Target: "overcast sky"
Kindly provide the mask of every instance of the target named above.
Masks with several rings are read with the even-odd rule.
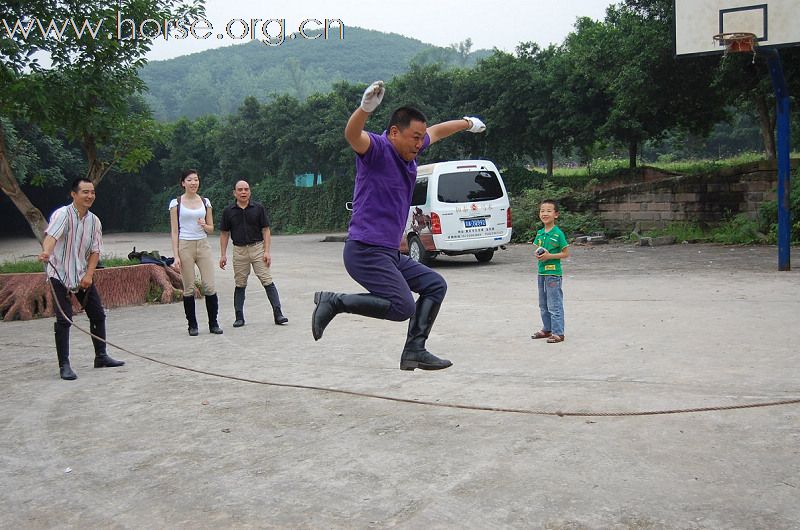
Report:
[[[430,0],[423,2],[348,0],[297,0],[291,4],[256,0],[206,0],[207,18],[213,29],[197,31],[198,35],[209,34],[207,39],[189,37],[182,40],[169,40],[157,39],[147,59],[154,60],[166,59],[215,47],[238,44],[250,39],[247,29],[237,19],[247,21],[256,38],[264,39],[262,32],[264,21],[271,19],[285,19],[285,35],[296,32],[300,24],[306,19],[340,19],[345,27],[344,38],[347,38],[347,27],[354,26],[386,32],[396,33],[439,46],[445,46],[472,38],[473,50],[497,48],[511,52],[519,42],[534,41],[543,46],[560,43],[572,29],[577,18],[584,16],[597,20],[603,19],[607,5],[614,3],[605,0]],[[281,32],[280,23],[272,22],[266,27],[267,35],[276,42]],[[319,33],[317,23],[308,23],[305,28],[310,36]],[[252,19],[260,19],[253,31]],[[230,22],[230,34],[225,31]]]

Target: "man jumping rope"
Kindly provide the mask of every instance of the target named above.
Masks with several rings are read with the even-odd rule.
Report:
[[[316,341],[320,339],[326,327],[338,313],[351,313],[374,318],[402,321],[410,318],[407,339],[401,355],[400,368],[404,370],[439,370],[453,365],[449,360],[439,358],[427,351],[425,345],[448,287],[440,274],[400,253],[398,249],[407,220],[417,174],[416,157],[434,143],[459,131],[484,132],[485,126],[478,118],[470,117],[448,121],[427,127],[427,119],[421,111],[412,107],[401,107],[392,114],[387,130],[381,135],[364,131],[366,121],[382,100],[385,93],[384,81],[376,81],[364,91],[360,107],[353,112],[345,128],[345,138],[356,153],[356,174],[352,216],[343,254],[345,268],[352,278],[370,292],[362,294],[316,292],[314,296],[315,307],[312,317],[312,333]],[[415,304],[412,291],[420,294]]]

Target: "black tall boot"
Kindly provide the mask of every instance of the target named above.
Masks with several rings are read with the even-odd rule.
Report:
[[[438,358],[425,349],[425,344],[438,313],[441,304],[434,302],[430,298],[421,296],[416,303],[416,310],[414,316],[410,319],[407,340],[402,353],[400,365],[401,370],[413,370],[417,368],[425,370],[435,370],[447,368],[453,364],[448,360]]]
[[[213,334],[222,334],[223,330],[219,326],[217,318],[218,316],[218,297],[216,293],[212,295],[206,295],[205,298],[206,307],[208,315],[209,331]]]
[[[188,324],[188,332],[190,336],[196,336],[199,334],[196,316],[195,300],[193,296],[183,296],[183,303],[186,317]]]
[[[234,298],[235,320],[232,327],[241,327],[245,325],[245,322],[243,314],[243,308],[246,295],[246,287],[235,287]]]
[[[288,319],[282,314],[280,301],[277,289],[273,283],[264,286],[270,303],[273,310],[274,321],[276,325],[281,325],[287,323]]]
[[[71,369],[69,361],[69,331],[70,325],[66,323],[62,324],[58,322],[54,322],[54,329],[55,341],[60,373],[60,377],[65,380],[73,380],[77,379],[77,375]]]
[[[371,294],[348,294],[328,292],[315,292],[314,299],[316,306],[312,315],[312,333],[315,340],[319,340],[322,336],[324,329],[336,315],[343,312],[357,314],[373,318],[384,319],[391,306],[391,301]]]
[[[125,362],[116,360],[107,355],[106,344],[104,341],[106,337],[105,320],[90,321],[90,331],[92,334],[92,340],[94,347],[95,354],[94,365],[95,368],[124,366]],[[95,336],[100,338],[95,338]]]

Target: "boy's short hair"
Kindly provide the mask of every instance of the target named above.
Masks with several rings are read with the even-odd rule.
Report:
[[[545,204],[550,204],[552,205],[555,212],[559,212],[559,208],[557,203],[555,200],[551,199],[546,199],[542,201],[541,200],[540,207]]]
[[[412,121],[420,121],[427,124],[427,118],[423,112],[414,107],[405,106],[399,108],[394,111],[390,119],[387,129],[387,131],[391,129],[392,126],[397,126],[400,131],[402,131],[409,127]]]

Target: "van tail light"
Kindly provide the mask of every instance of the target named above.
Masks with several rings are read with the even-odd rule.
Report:
[[[442,234],[441,221],[439,216],[435,212],[431,212],[431,230],[432,234],[437,235]]]
[[[507,210],[507,228],[512,228],[512,211],[510,206]]]

